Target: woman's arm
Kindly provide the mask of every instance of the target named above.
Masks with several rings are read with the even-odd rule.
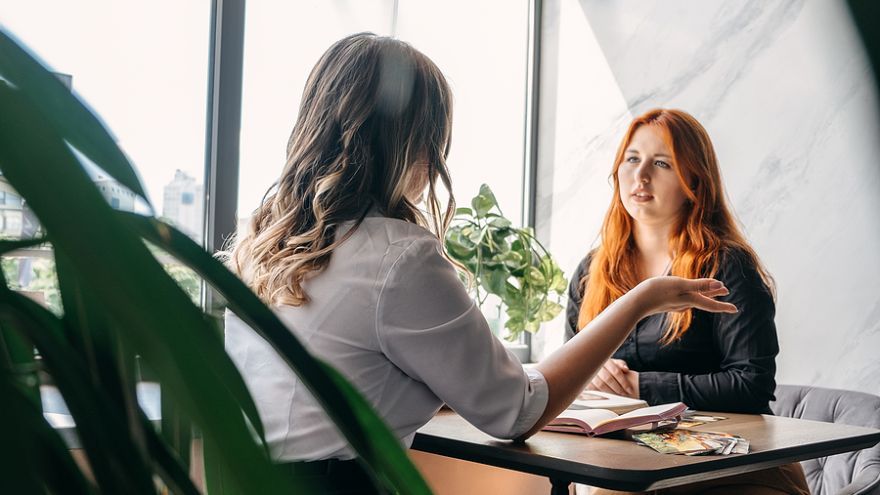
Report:
[[[442,257],[437,239],[421,239],[409,245],[389,249],[388,263],[392,266],[385,279],[377,281],[379,290],[376,311],[377,340],[383,354],[408,376],[420,382],[467,420],[485,432],[500,438],[525,438],[539,429],[571,403],[589,378],[644,315],[676,308],[698,307],[713,311],[733,311],[733,306],[710,298],[727,293],[721,283],[710,279],[690,280],[668,277],[646,281],[607,309],[590,324],[591,331],[582,333],[528,373],[491,333],[481,313],[467,294],[451,264]]]
[[[583,389],[589,380],[620,345],[639,320],[652,314],[686,309],[692,307],[712,312],[736,312],[736,307],[732,304],[719,301],[712,298],[729,293],[723,284],[711,279],[688,280],[675,277],[658,277],[644,281],[609,306],[572,339],[538,365],[537,369],[544,375],[549,388],[548,401],[544,413],[535,424],[522,438],[526,438],[536,432],[568,406]]]
[[[435,238],[423,237],[407,245],[393,246],[387,252],[388,276],[377,282],[379,291],[376,312],[377,339],[381,352],[401,371],[414,380],[424,384],[425,403],[433,403],[429,393],[443,401],[470,423],[488,434],[498,438],[515,438],[530,428],[542,414],[547,404],[548,389],[545,377],[533,370],[525,371],[522,365],[492,333],[480,310],[468,294],[453,266],[441,255],[441,246]],[[402,406],[424,409],[424,404],[413,403]]]

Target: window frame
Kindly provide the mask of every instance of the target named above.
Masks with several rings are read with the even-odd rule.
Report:
[[[245,0],[212,0],[211,15],[206,123],[203,228],[204,247],[211,254],[222,249],[224,245],[236,232],[236,215],[238,200],[239,156],[242,98],[243,56],[244,50]],[[202,306],[213,313],[218,308],[216,292],[203,286],[202,295]]]

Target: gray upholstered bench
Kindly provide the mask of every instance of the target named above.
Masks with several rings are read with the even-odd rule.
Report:
[[[880,396],[860,392],[804,386],[779,385],[776,390],[776,401],[771,403],[771,408],[776,415],[781,416],[875,428],[880,429]],[[872,448],[801,462],[813,495],[880,495],[880,443]]]

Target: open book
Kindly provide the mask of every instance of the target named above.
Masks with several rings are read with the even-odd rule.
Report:
[[[567,409],[559,416],[550,422],[542,429],[550,431],[573,433],[595,436],[638,426],[674,420],[680,417],[687,407],[684,403],[678,402],[637,409],[621,415],[609,410],[597,409]]]
[[[644,400],[627,397],[604,392],[589,390],[584,390],[567,409],[604,409],[612,411],[618,414],[623,414],[633,410],[648,407],[648,403]]]

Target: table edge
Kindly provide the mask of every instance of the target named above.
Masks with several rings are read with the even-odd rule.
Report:
[[[505,451],[505,458],[501,459],[495,454],[497,447],[452,439],[419,432],[415,436],[411,449],[415,450],[532,474],[612,489],[630,491],[641,491],[678,485],[693,481],[707,471],[700,469],[703,463],[664,467],[657,469],[636,469],[601,467],[553,457],[526,453],[511,450]],[[807,446],[794,446],[769,452],[755,452],[743,455],[731,455],[713,460],[713,472],[723,472],[728,476],[784,465],[794,462],[873,447],[880,441],[880,429],[864,435],[823,441]]]

